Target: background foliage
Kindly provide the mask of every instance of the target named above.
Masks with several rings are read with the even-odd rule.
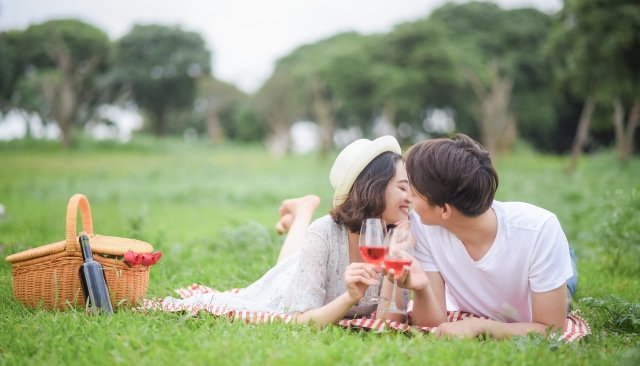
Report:
[[[518,139],[526,141],[538,151],[560,153],[590,151],[615,143],[622,160],[629,159],[639,138],[635,131],[640,121],[640,6],[634,1],[568,0],[557,14],[549,14],[530,8],[506,10],[491,2],[449,3],[414,21],[400,24],[387,33],[370,35],[344,32],[294,50],[278,61],[272,74],[256,92],[249,95],[210,74],[213,51],[209,51],[198,33],[162,25],[138,25],[120,39],[112,41],[93,26],[74,20],[55,20],[14,31],[0,33],[0,109],[5,112],[16,108],[39,113],[45,122],[59,124],[65,145],[73,144],[73,129],[83,128],[95,115],[95,105],[135,103],[144,113],[147,129],[156,135],[198,133],[217,143],[226,139],[265,142],[271,152],[282,153],[289,151],[289,129],[295,121],[313,121],[318,125],[321,151],[325,155],[333,148],[335,131],[355,127],[366,136],[379,134],[379,122],[384,120],[401,140],[408,142],[453,131],[428,127],[433,111],[444,111],[455,120],[455,129],[478,139],[495,155],[510,151]]]

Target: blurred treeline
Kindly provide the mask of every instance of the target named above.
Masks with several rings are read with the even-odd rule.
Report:
[[[286,149],[291,125],[296,121],[311,120],[319,126],[323,152],[331,149],[337,129],[357,128],[365,135],[371,135],[375,121],[386,121],[404,141],[452,132],[433,116],[444,116],[455,121],[455,129],[477,138],[493,153],[507,151],[518,138],[541,151],[579,155],[585,149],[615,144],[621,158],[628,158],[638,137],[633,134],[640,118],[640,4],[635,0],[566,0],[562,10],[552,15],[531,8],[506,10],[490,2],[448,4],[434,10],[429,16],[397,26],[389,33],[370,35],[345,33],[299,48],[279,60],[272,74],[254,94],[248,94],[211,74],[212,53],[198,33],[161,25],[138,25],[120,39],[112,40],[97,27],[77,20],[55,20],[0,34],[0,107],[3,112],[16,108],[39,114],[43,120],[59,124],[64,145],[72,145],[73,133],[91,119],[100,105],[133,103],[144,112],[146,130],[156,135],[181,134],[189,128],[214,141],[226,139],[270,142]]]

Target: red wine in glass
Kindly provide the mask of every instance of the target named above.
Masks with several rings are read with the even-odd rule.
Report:
[[[394,269],[394,279],[390,304],[387,310],[389,313],[406,314],[406,311],[398,308],[396,304],[397,281],[402,272],[402,269],[404,265],[410,266],[413,260],[415,239],[411,231],[410,227],[406,226],[393,228],[389,235],[388,250],[384,260],[385,267],[389,270]]]
[[[405,259],[399,258],[401,259],[385,259],[384,262],[385,268],[387,268],[387,270],[393,269],[394,271],[394,279],[398,279],[401,274],[402,270],[405,265],[410,266],[413,260],[409,259]]]
[[[368,218],[363,221],[361,226],[359,238],[359,247],[363,260],[374,265],[381,265],[387,252],[385,239],[386,231],[386,224],[381,218]],[[360,301],[362,304],[376,304],[384,300],[379,294],[380,283],[376,286],[370,286],[365,295]]]
[[[360,251],[363,258],[367,263],[378,265],[382,263],[387,252],[388,248],[383,246],[360,246]]]

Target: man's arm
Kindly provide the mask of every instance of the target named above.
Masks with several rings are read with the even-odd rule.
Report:
[[[530,332],[534,332],[546,335],[549,328],[556,331],[563,331],[566,322],[567,300],[567,289],[565,283],[562,286],[552,291],[536,293],[532,292],[532,323],[505,323],[489,319],[471,318],[456,322],[446,323],[441,324],[436,331],[436,335],[441,336],[474,337],[482,334],[486,334],[494,338],[499,339],[507,338],[516,335],[524,335]]]
[[[442,277],[439,272],[427,272],[423,271],[418,262],[414,261],[410,268],[404,267],[403,271],[398,279],[398,286],[409,289],[414,290],[414,303],[412,315],[413,323],[417,325],[434,327],[446,322],[445,285]],[[387,276],[391,282],[393,279],[393,270],[390,270]]]

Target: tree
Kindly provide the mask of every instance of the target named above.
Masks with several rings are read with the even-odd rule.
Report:
[[[278,64],[270,77],[262,86],[255,95],[254,102],[256,110],[266,127],[266,136],[265,143],[269,151],[276,156],[283,156],[289,149],[289,130],[292,125],[300,115],[300,105],[293,79],[289,70],[284,65]]]
[[[153,130],[156,136],[164,136],[167,131],[167,113],[172,110],[178,110],[192,107],[196,96],[196,81],[201,76],[210,74],[211,56],[201,36],[197,33],[184,31],[178,27],[172,27],[156,25],[136,25],[131,31],[117,42],[116,66],[118,79],[130,87],[133,93],[133,98],[138,105],[149,113]]]
[[[640,32],[640,5],[630,0],[618,0],[606,3],[598,0],[567,0],[554,25],[549,42],[549,52],[555,63],[556,77],[559,83],[576,95],[581,96],[585,101],[572,150],[572,158],[567,170],[574,170],[581,154],[590,129],[591,117],[596,105],[603,104],[613,105],[613,122],[618,153],[622,160],[628,159],[633,149],[634,136],[640,117],[640,40],[637,36]]]
[[[281,146],[287,146],[286,142],[290,125],[297,120],[309,119],[315,121],[319,126],[322,156],[333,147],[333,137],[335,130],[340,123],[338,118],[349,119],[363,104],[355,102],[351,108],[344,98],[345,84],[358,88],[363,85],[362,76],[367,72],[362,69],[354,69],[353,65],[364,66],[361,59],[356,56],[363,48],[365,37],[355,33],[343,33],[318,42],[300,47],[278,61],[273,74],[256,96],[259,111],[265,118],[269,129],[270,141],[280,141]],[[340,69],[337,65],[344,66],[353,73]]]
[[[240,90],[234,86],[212,77],[203,77],[198,82],[198,89],[196,105],[198,110],[204,115],[205,132],[209,140],[216,142],[220,142],[227,136],[233,138],[244,140],[249,140],[256,137],[255,135],[260,133],[255,130],[259,127],[254,120],[249,125],[245,124],[248,111],[248,96]]]
[[[292,78],[292,84],[297,93],[296,104],[298,118],[312,119],[318,124],[320,133],[320,151],[322,156],[328,153],[333,146],[333,136],[337,127],[340,123],[337,118],[341,115],[349,115],[356,109],[350,109],[346,104],[345,94],[341,93],[344,82],[352,82],[356,85],[362,85],[362,76],[366,75],[366,69],[354,70],[350,67],[356,64],[363,66],[356,54],[363,51],[366,37],[354,32],[339,34],[312,44],[300,47],[279,61],[280,67],[289,71]],[[336,68],[336,62],[342,66],[349,66],[349,70],[357,71],[357,74],[348,74]],[[341,77],[346,77],[346,79],[337,80]],[[344,63],[349,58],[348,65]]]
[[[382,113],[387,121],[398,127],[401,121],[410,125],[415,130],[420,130],[429,110],[436,109],[447,109],[455,105],[456,95],[460,94],[463,79],[457,67],[457,51],[446,37],[446,31],[440,23],[425,19],[396,26],[392,32],[382,37],[376,47],[372,58],[376,60],[373,70],[375,89],[373,100],[382,107]]]
[[[508,50],[507,56],[513,78],[513,91],[510,108],[516,118],[518,137],[529,142],[538,149],[551,149],[550,142],[558,131],[558,116],[561,109],[566,108],[561,104],[556,102],[559,94],[552,88],[552,80],[553,76],[550,61],[545,57],[544,49],[552,21],[552,17],[535,9],[526,8],[509,10],[503,12],[503,19],[502,28],[499,33],[502,37],[502,46]]]
[[[456,47],[455,60],[459,72],[464,78],[476,102],[473,109],[480,139],[487,149],[493,154],[507,150],[516,138],[517,125],[522,121],[526,121],[528,125],[536,125],[538,121],[552,118],[553,99],[545,97],[547,90],[548,72],[539,51],[544,43],[550,22],[549,17],[545,14],[533,9],[522,9],[506,11],[491,3],[472,2],[463,4],[448,4],[435,10],[428,19],[439,23],[446,29],[447,39]],[[526,108],[533,100],[540,108]],[[469,107],[458,104],[455,109],[463,110]]]
[[[0,111],[3,111],[11,107],[11,99],[20,76],[19,72],[20,68],[20,44],[23,34],[21,31],[8,31],[0,33]]]
[[[23,106],[42,114],[44,120],[54,120],[61,129],[63,145],[70,146],[72,142],[72,128],[75,123],[81,124],[86,122],[88,111],[95,103],[99,87],[96,80],[107,71],[110,59],[110,42],[106,34],[99,29],[78,20],[55,20],[32,26],[25,30],[16,46],[19,55],[15,72],[19,79],[14,79],[12,86],[22,92],[12,96],[12,105]]]

